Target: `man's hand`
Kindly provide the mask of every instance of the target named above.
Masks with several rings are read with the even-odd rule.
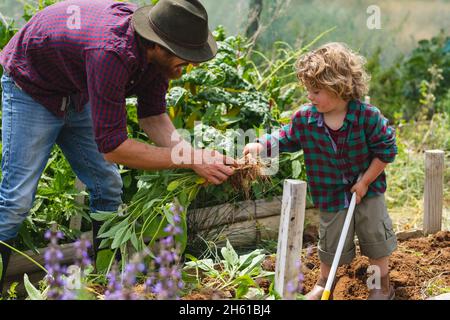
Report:
[[[256,158],[262,151],[264,147],[262,144],[258,143],[249,143],[244,147],[243,154],[245,155],[249,154],[254,158]]]
[[[355,184],[351,189],[351,193],[356,192],[356,204],[359,204],[364,196],[365,196],[368,190],[368,184],[367,184],[362,180],[361,180]]]
[[[203,177],[210,183],[218,185],[226,181],[234,172],[233,168],[231,166],[237,165],[234,159],[223,155],[216,151],[206,150],[194,150],[194,163],[191,168],[199,175]],[[197,163],[200,159],[202,163]]]

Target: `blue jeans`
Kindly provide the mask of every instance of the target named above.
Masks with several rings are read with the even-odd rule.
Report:
[[[90,196],[90,208],[91,212],[102,211],[116,211],[121,203],[122,187],[122,181],[116,164],[107,162],[99,151],[94,139],[90,106],[89,102],[84,108],[82,112],[75,112],[73,105],[69,104],[64,118],[57,117],[19,88],[10,77],[4,74],[1,80],[3,90],[2,97],[2,179],[0,185],[0,241],[8,240],[17,236],[18,230],[32,207],[39,180],[46,165],[54,143],[58,144],[77,176],[86,186]]]

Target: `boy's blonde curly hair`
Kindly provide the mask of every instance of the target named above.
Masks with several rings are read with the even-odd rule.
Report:
[[[328,43],[313,51],[303,55],[299,58],[295,65],[297,77],[302,84],[309,88],[322,89],[326,89],[333,92],[345,101],[352,100],[362,99],[368,91],[370,78],[364,67],[366,60],[364,57],[354,52],[343,43],[332,42],[334,43]]]

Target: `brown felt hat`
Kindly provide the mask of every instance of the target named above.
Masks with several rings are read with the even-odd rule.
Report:
[[[149,5],[138,8],[134,13],[132,17],[132,23],[135,30],[141,37],[158,44],[164,47],[180,58],[190,62],[203,62],[211,59],[217,54],[217,45],[212,34],[208,28],[208,18],[206,10],[200,2],[196,0],[161,0],[155,5]]]

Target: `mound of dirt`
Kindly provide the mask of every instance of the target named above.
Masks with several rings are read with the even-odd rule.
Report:
[[[450,231],[441,231],[433,235],[398,242],[398,248],[392,255],[390,261],[390,272],[391,280],[396,292],[396,300],[422,300],[449,290],[450,286]],[[336,285],[333,294],[333,300],[357,300],[366,299],[368,295],[367,280],[367,270],[369,263],[367,257],[361,256],[358,249],[357,257],[350,264],[339,267],[336,276]],[[317,255],[317,248],[313,248],[311,254],[302,259],[305,279],[303,285],[303,293],[310,291],[318,278],[320,271],[320,262]],[[269,270],[274,270],[275,262],[273,257],[263,264]]]
[[[430,236],[398,241],[398,248],[392,255],[390,261],[390,270],[391,282],[395,289],[397,300],[421,300],[447,292],[450,288],[450,231],[442,231]],[[367,278],[367,269],[369,265],[368,258],[360,255],[359,249],[357,249],[357,256],[350,264],[339,267],[336,276],[336,285],[331,299],[338,300],[363,300],[368,297]],[[305,294],[311,290],[319,276],[320,270],[320,262],[318,258],[316,246],[302,251],[302,266],[304,277],[302,293]],[[181,299],[190,300],[230,299],[234,297],[235,292],[225,291],[215,291],[206,288],[195,291]],[[262,262],[262,269],[275,272],[276,256],[269,256]],[[271,283],[266,279],[258,279],[257,283],[267,294]]]

